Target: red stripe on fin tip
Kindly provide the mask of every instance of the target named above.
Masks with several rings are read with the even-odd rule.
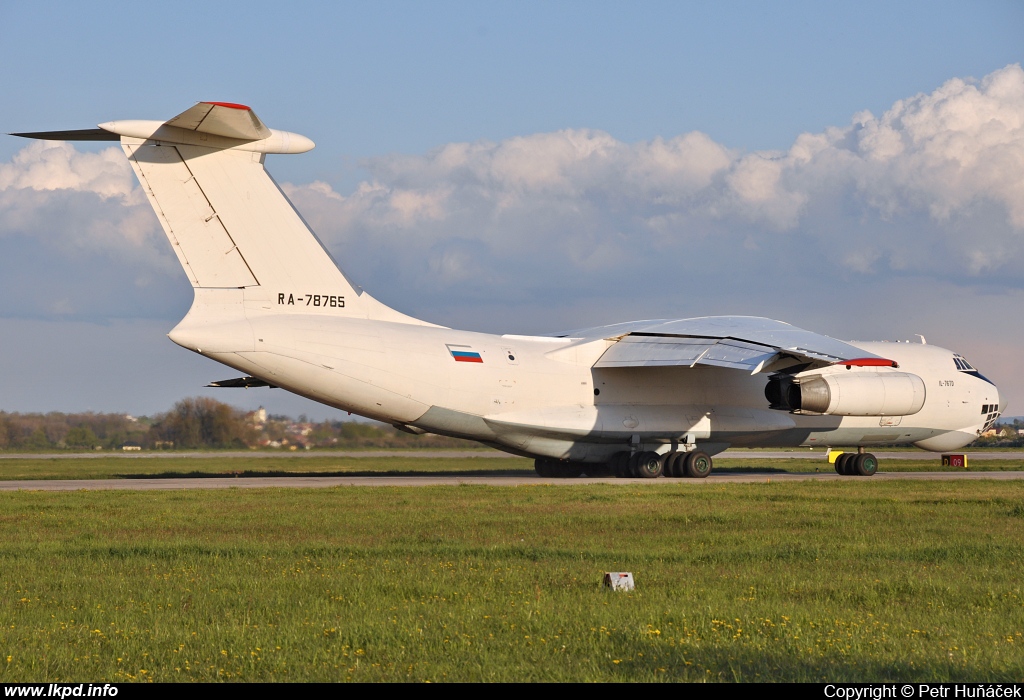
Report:
[[[236,103],[207,101],[203,104],[226,107],[227,108],[251,111],[251,108],[248,106]]]

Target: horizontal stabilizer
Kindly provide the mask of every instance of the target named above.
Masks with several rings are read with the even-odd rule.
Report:
[[[166,125],[213,135],[245,140],[258,140],[268,138],[272,133],[248,106],[233,103],[219,102],[199,102],[191,108],[167,121]]]
[[[206,387],[230,388],[255,388],[262,387],[277,388],[277,387],[257,378],[249,376],[238,378],[212,382]]]
[[[60,141],[120,141],[120,136],[116,134],[101,128],[93,129],[69,130],[58,131],[13,133],[8,135],[26,138]]]

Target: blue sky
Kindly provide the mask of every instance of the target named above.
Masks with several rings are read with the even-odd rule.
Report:
[[[493,331],[536,332],[642,317],[737,313],[767,315],[842,338],[897,339],[925,332],[930,341],[961,350],[1011,395],[1011,412],[1024,413],[1024,382],[1017,369],[1023,337],[1017,323],[1024,285],[1023,226],[1014,207],[1021,183],[1019,126],[993,138],[982,126],[942,120],[937,133],[926,123],[938,105],[979,117],[986,109],[1013,115],[1018,65],[1024,56],[1024,5],[1014,2],[938,3],[310,3],[176,3],[172,6],[4,2],[0,4],[0,119],[3,132],[85,127],[117,118],[170,118],[198,100],[243,101],[273,127],[304,133],[319,144],[309,155],[272,157],[267,164],[354,279],[389,304],[442,323]],[[25,151],[26,141],[2,136],[0,143],[0,360],[0,410],[119,410],[150,414],[232,373],[175,347],[163,336],[189,307],[190,290],[148,208],[129,192],[135,184],[96,148],[79,146],[63,155],[74,177],[35,172],[54,155]],[[223,393],[214,396],[275,411],[327,416],[337,413],[279,392]],[[893,156],[875,141],[850,142],[873,130],[930,146]],[[947,131],[978,158],[951,171],[941,168]],[[451,152],[470,143],[464,172],[444,170],[436,155]],[[515,203],[499,213],[494,198]],[[816,155],[801,161],[805,141]]]

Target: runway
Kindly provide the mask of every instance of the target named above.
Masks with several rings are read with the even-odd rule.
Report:
[[[726,483],[751,483],[850,480],[876,482],[893,480],[962,481],[990,480],[1007,481],[1024,480],[1024,471],[965,472],[879,472],[873,477],[844,477],[834,473],[713,474],[705,479],[592,479],[588,478],[566,479],[547,479],[536,476],[462,476],[442,474],[426,476],[316,476],[159,478],[75,480],[34,480],[0,481],[0,491],[49,491],[116,490],[145,491],[274,488],[324,488],[345,486],[368,487],[414,487],[469,484],[495,486],[565,486],[599,484],[634,486],[642,484],[654,488],[665,485],[711,486]]]
[[[395,457],[457,459],[478,458],[516,458],[514,455],[490,449],[440,450],[385,450],[306,450],[200,451],[141,451],[123,452],[105,451],[50,453],[22,453],[0,454],[0,460],[105,459],[113,458],[130,460],[163,459],[210,459],[214,458],[239,459],[286,458],[374,458]]]
[[[390,457],[458,459],[477,458],[518,458],[514,455],[489,449],[452,450],[375,450],[245,451],[155,451],[123,452],[101,451],[97,452],[31,453],[0,453],[0,460],[104,459],[114,458],[131,460],[144,459],[176,459],[217,458],[240,459],[285,458],[381,458]],[[715,459],[808,459],[825,460],[825,450],[729,450],[715,455]],[[939,460],[942,454],[915,450],[900,451],[877,451],[871,452],[880,460]],[[967,451],[969,461],[980,460],[1018,460],[1024,463],[1024,451]]]

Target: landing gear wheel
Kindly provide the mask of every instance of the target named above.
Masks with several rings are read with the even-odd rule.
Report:
[[[664,461],[662,457],[656,453],[648,451],[641,453],[636,461],[634,469],[636,476],[643,478],[657,478],[663,473]]]
[[[668,477],[677,478],[683,476],[680,466],[682,459],[685,459],[685,453],[679,452],[673,452],[666,455],[664,469],[664,474]]]
[[[837,460],[836,464],[838,473],[845,476],[849,476],[854,473],[852,469],[853,463],[859,455],[850,453],[843,453]]]
[[[629,476],[629,466],[631,456],[629,452],[619,452],[614,455],[610,463],[612,467],[612,472],[616,478],[625,478]]]
[[[626,478],[638,478],[637,464],[643,453],[639,452],[631,454],[631,455],[628,461],[628,467],[626,471]]]
[[[583,463],[548,459],[535,461],[535,468],[541,476],[548,478],[576,478],[582,475],[584,467]]]
[[[877,472],[878,462],[874,455],[867,453],[856,455],[856,457],[851,466],[850,473],[861,476],[872,476]]]
[[[845,475],[845,470],[844,465],[849,456],[846,452],[839,454],[834,463],[834,467],[837,474],[841,475]]]
[[[684,465],[684,471],[686,476],[690,478],[705,478],[711,473],[713,466],[712,458],[704,452],[699,451],[695,451],[687,454]]]

